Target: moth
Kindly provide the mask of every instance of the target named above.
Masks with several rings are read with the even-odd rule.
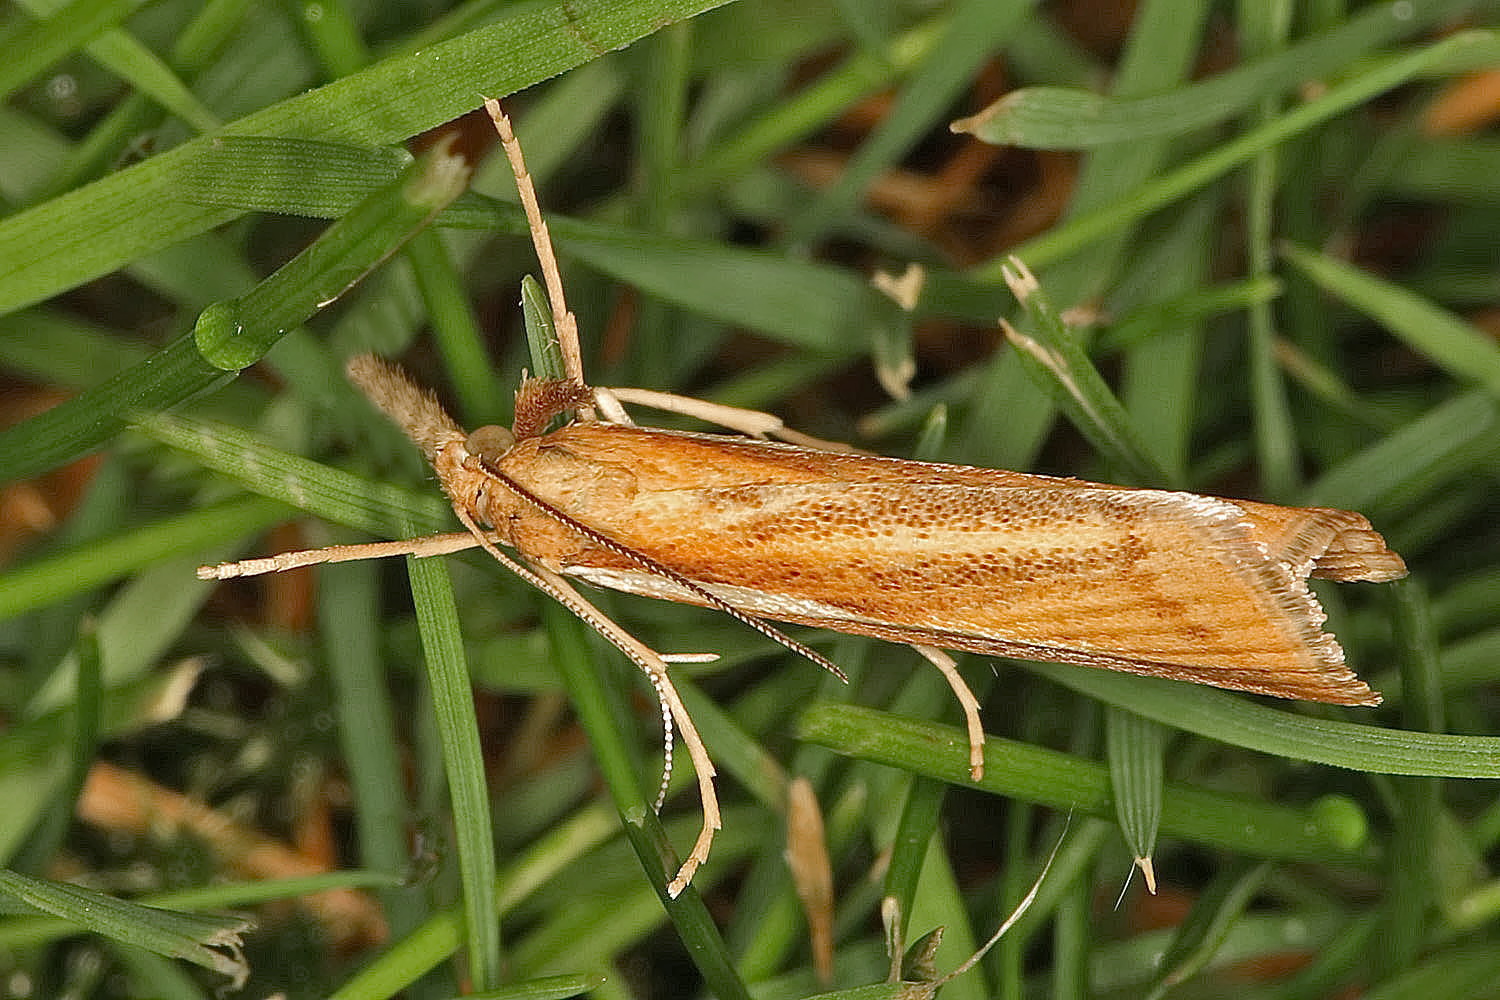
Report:
[[[518,394],[515,427],[463,431],[434,398],[384,361],[366,356],[350,362],[349,377],[421,447],[470,536],[432,544],[431,552],[478,544],[594,624],[641,665],[656,686],[668,727],[675,718],[698,767],[708,840],[717,824],[707,756],[670,684],[663,659],[612,625],[565,581],[724,610],[837,673],[837,667],[768,623],[790,622],[914,645],[942,669],[964,706],[976,780],[984,764],[977,701],[941,649],[1101,667],[1288,698],[1353,705],[1375,705],[1380,697],[1349,669],[1307,579],[1380,582],[1402,577],[1407,567],[1361,514],[1335,509],[1289,507],[987,469],[837,452],[755,438],[643,428],[592,416],[611,400],[573,379],[526,381]],[[571,326],[544,229],[538,209],[532,221],[560,330]],[[341,557],[291,555],[201,570],[215,579]],[[672,885],[679,892],[708,848],[702,838]],[[580,416],[557,430],[543,430],[556,415],[571,412]]]

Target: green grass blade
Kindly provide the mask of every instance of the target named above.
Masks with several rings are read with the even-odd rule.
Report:
[[[613,799],[648,880],[663,904],[705,980],[717,996],[748,998],[746,988],[734,970],[734,964],[695,886],[689,886],[673,901],[665,893],[666,882],[676,871],[681,859],[673,852],[642,788],[636,754],[625,729],[620,695],[610,691],[593,662],[586,643],[587,628],[565,609],[549,600],[542,610],[557,650],[556,660]]]
[[[255,531],[285,518],[288,511],[283,504],[267,499],[249,498],[166,518],[121,534],[11,570],[0,577],[0,621],[24,613],[114,581],[180,554],[201,552],[222,539],[247,530]]]
[[[1147,995],[1151,1000],[1158,1000],[1207,965],[1224,941],[1234,925],[1244,914],[1269,872],[1271,866],[1263,862],[1255,864],[1244,863],[1227,868],[1208,886],[1179,930],[1168,953],[1162,958],[1162,972],[1154,987]]]
[[[1493,338],[1421,296],[1373,276],[1345,262],[1290,244],[1282,246],[1283,256],[1324,291],[1379,322],[1414,351],[1461,380],[1472,383],[1500,397],[1500,350]]]
[[[1404,507],[1421,501],[1431,483],[1448,483],[1455,477],[1472,475],[1476,450],[1481,454],[1491,450],[1500,421],[1500,407],[1489,393],[1473,391],[1440,404],[1324,473],[1303,492],[1298,502],[1315,506],[1349,507],[1374,515],[1392,506]]]
[[[454,524],[449,506],[436,496],[362,478],[268,446],[251,435],[236,428],[175,416],[158,416],[140,422],[140,427],[153,438],[195,458],[198,462],[237,481],[254,492],[277,499],[319,517],[366,532],[391,538],[402,537],[407,522],[426,533],[449,529]]]
[[[830,224],[853,211],[871,181],[895,164],[923,134],[936,116],[940,115],[985,59],[989,58],[1028,13],[1035,0],[962,0],[954,6],[950,21],[932,51],[902,87],[895,107],[858,151],[833,185],[821,193],[809,210],[798,218],[791,241],[804,244],[816,241]]]
[[[1500,737],[1418,733],[1301,716],[1257,704],[1226,692],[1159,679],[1134,677],[1102,670],[1032,663],[1029,668],[1073,689],[1169,726],[1233,745],[1292,758],[1375,773],[1472,778],[1500,778]]]
[[[43,19],[34,21],[27,18],[14,19],[0,37],[0,50],[9,55],[0,68],[0,98],[8,97],[65,55],[85,45],[106,29],[120,23],[141,5],[142,0],[76,0]]]
[[[441,741],[455,827],[467,943],[468,969],[478,989],[490,988],[501,980],[499,908],[496,899],[496,859],[485,767],[457,609],[446,564],[440,560],[408,557],[407,564]]]
[[[9,871],[0,871],[0,892],[35,909],[74,922],[98,934],[166,956],[183,959],[228,976],[237,990],[249,972],[239,948],[241,935],[252,925],[244,919],[229,917],[210,917],[180,913],[123,901],[98,892],[63,883],[33,878]]]
[[[465,1000],[561,1000],[591,992],[603,984],[604,976],[595,974],[571,974],[535,978],[500,989],[463,994]]]
[[[1016,90],[972,118],[953,123],[955,130],[969,132],[989,143],[1042,149],[1081,150],[1112,144],[1175,136],[1217,124],[1310,80],[1334,75],[1382,45],[1411,36],[1452,15],[1465,3],[1427,3],[1402,12],[1390,4],[1378,5],[1325,32],[1310,37],[1281,51],[1205,80],[1162,94],[1133,98],[1119,98],[1066,88],[1032,87]]]
[[[31,420],[1,433],[0,481],[28,476],[92,450],[119,429],[132,414],[168,408],[220,381],[222,372],[236,371],[256,361],[291,329],[344,291],[426,223],[461,190],[466,174],[461,158],[438,154],[415,164],[390,187],[377,189],[295,258],[240,298],[212,305],[202,313],[191,337],[180,338],[159,354]]]
[[[1160,823],[1163,797],[1164,759],[1170,730],[1159,724],[1118,708],[1110,708],[1105,715],[1106,753],[1117,820],[1134,858],[1154,888],[1155,880],[1151,865]]]
[[[482,96],[504,96],[601,55],[664,25],[715,7],[723,0],[624,0],[580,9],[562,1],[528,7],[467,34],[379,62],[368,69],[250,115],[225,127],[229,134],[323,139],[371,146],[396,143],[476,108]],[[0,283],[0,314],[39,301],[237,217],[240,212],[197,203],[182,193],[199,157],[212,146],[212,136],[185,144],[104,179],[0,222]]]
[[[194,330],[194,339],[205,360],[224,371],[238,371],[258,360],[292,328],[335,300],[423,228],[467,187],[468,169],[464,158],[449,153],[445,144],[410,165],[390,186],[375,189],[321,235],[313,244],[240,298],[212,305],[201,314]]]
[[[180,118],[199,132],[210,132],[219,126],[219,120],[198,98],[176,73],[153,52],[126,31],[113,30],[106,32],[87,46],[89,54],[140,92],[152,98],[164,109]]]
[[[958,728],[915,721],[857,707],[819,703],[806,710],[798,720],[798,737],[853,757],[874,761],[954,784],[976,787],[991,793],[1112,819],[1114,815],[1107,769],[1100,764],[1023,743],[991,737],[986,742],[986,774],[977,786],[969,779],[966,737]],[[1299,810],[1170,783],[1165,790],[1160,832],[1261,856],[1328,860],[1357,858],[1364,831],[1345,816],[1313,809]]]
[[[1432,72],[1457,71],[1500,55],[1500,36],[1488,31],[1471,31],[1449,37],[1412,53],[1389,57],[1314,99],[1221,146],[1186,165],[1141,186],[1128,197],[1074,219],[1007,252],[1040,270],[1188,195],[1275,145],[1309,130],[1387,90]],[[989,281],[1000,281],[1005,259],[996,259],[976,269],[975,277]]]
[[[1120,474],[1136,484],[1148,486],[1172,486],[1181,481],[1181,473],[1169,471],[1151,454],[1130,416],[1083,350],[1078,332],[1070,329],[1031,274],[1012,263],[1007,280],[1027,313],[1026,330],[1035,336],[1007,329],[1007,336],[1017,348],[1017,358],[1035,382],[1049,392],[1061,411]]]

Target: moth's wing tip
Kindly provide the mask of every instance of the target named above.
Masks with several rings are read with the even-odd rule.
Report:
[[[1387,582],[1405,577],[1409,571],[1401,556],[1389,548],[1384,538],[1360,515],[1357,522],[1342,527],[1329,541],[1325,550],[1315,558],[1311,573],[1313,577],[1343,581]]]
[[[1340,686],[1336,697],[1324,699],[1330,703],[1360,707],[1374,707],[1381,704],[1383,700],[1381,695],[1361,680],[1351,677],[1354,683],[1346,683]]]

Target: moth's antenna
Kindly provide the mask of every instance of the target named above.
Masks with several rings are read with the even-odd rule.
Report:
[[[581,384],[585,383],[576,319],[566,306],[562,282],[552,242],[532,181],[526,167],[523,154],[508,117],[495,99],[486,99],[484,105],[494,124],[515,178],[520,199],[526,215],[551,306],[565,374],[568,378]]]
[[[656,797],[653,804],[653,811],[659,813],[664,804],[668,790],[673,768],[674,736],[671,708],[662,686],[660,677],[655,674],[648,674],[649,678],[657,695],[662,715],[663,737],[663,764],[662,773]]]
[[[643,569],[675,584],[704,601],[708,606],[724,613],[828,671],[847,684],[848,679],[841,669],[830,660],[766,622],[747,613],[669,567],[578,520],[537,495],[491,463],[482,462],[484,470],[512,492],[567,527],[598,545],[634,563]]]

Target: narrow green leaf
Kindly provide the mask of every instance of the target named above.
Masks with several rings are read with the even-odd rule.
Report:
[[[400,759],[396,709],[382,669],[379,647],[380,602],[376,567],[366,562],[326,566],[318,574],[319,597],[317,606],[323,649],[353,801],[359,856],[365,867],[398,874],[410,863],[410,849],[404,830],[409,811]],[[409,893],[389,890],[380,896],[394,935],[407,931],[416,921]]]
[[[496,990],[482,991],[463,994],[464,1000],[561,1000],[593,991],[603,984],[605,978],[601,975],[569,974],[531,979]]]
[[[495,899],[496,863],[485,765],[457,610],[447,566],[442,560],[408,557],[407,565],[438,726],[454,819],[467,937],[467,958],[474,983],[482,989],[495,985],[501,977],[499,909]]]
[[[101,542],[96,542],[11,570],[0,577],[0,621],[123,578],[134,572],[177,555],[202,551],[225,537],[248,531],[253,532],[285,518],[288,511],[282,503],[253,497],[162,519]]]
[[[1218,875],[1197,900],[1192,911],[1180,927],[1169,951],[1162,959],[1162,973],[1147,997],[1157,1000],[1206,966],[1224,942],[1232,928],[1241,918],[1270,871],[1268,862],[1233,864]]]
[[[705,316],[753,329],[792,345],[833,357],[863,353],[882,302],[865,280],[833,267],[774,254],[551,215],[547,222],[560,250],[642,292]],[[393,165],[385,155],[334,143],[304,143],[298,140],[247,140],[235,137],[222,139],[216,151],[204,155],[205,167],[188,180],[200,199],[240,208],[324,217],[336,216],[371,187],[388,181]],[[438,221],[440,225],[498,230],[523,235],[528,231],[520,207],[473,194],[462,197]],[[261,176],[297,178],[296,184],[262,183]]]
[[[534,377],[545,379],[560,379],[565,377],[561,352],[553,320],[551,305],[544,290],[533,276],[525,275],[521,284],[521,301],[530,359],[534,369]]]
[[[1034,381],[1050,393],[1058,406],[1096,449],[1126,477],[1143,486],[1170,486],[1180,481],[1182,475],[1165,469],[1151,454],[1128,413],[1088,357],[1075,330],[1070,329],[1030,272],[1017,260],[1007,269],[1007,282],[1027,312],[1029,336],[1002,323],[1009,341],[1018,348],[1016,355]]]
[[[1148,887],[1155,892],[1155,877],[1152,862],[1162,811],[1165,751],[1170,732],[1166,727],[1128,711],[1112,707],[1106,713],[1106,752],[1117,819],[1133,857],[1146,878]]]
[[[185,82],[158,56],[133,36],[122,30],[108,30],[86,46],[89,55],[114,72],[138,91],[152,98],[164,109],[180,118],[199,132],[207,132],[219,127],[219,120],[197,97]]]
[[[1441,949],[1427,955],[1425,961],[1365,990],[1363,994],[1365,1000],[1431,1000],[1434,996],[1447,1000],[1493,997],[1495,983],[1500,980],[1500,952],[1490,940],[1471,944],[1467,942]]]
[[[304,251],[241,298],[213,304],[200,315],[194,332],[138,365],[24,423],[0,433],[0,481],[28,476],[92,450],[119,430],[133,415],[166,409],[222,380],[224,372],[233,372],[256,361],[291,329],[335,298],[425,224],[460,192],[467,173],[462,159],[436,152],[415,164],[389,188],[376,190]]]
[[[89,931],[166,956],[183,959],[230,977],[233,990],[242,987],[250,971],[240,951],[241,935],[251,927],[250,922],[239,918],[202,916],[170,911],[119,900],[105,894],[64,883],[32,878],[15,872],[0,870],[0,892],[37,910],[77,923]]]
[[[469,174],[467,163],[444,144],[410,165],[390,186],[374,190],[322,234],[313,244],[240,298],[214,304],[202,313],[194,329],[194,340],[207,361],[224,371],[237,371],[257,361],[290,330],[339,297],[420,230],[465,189]]]
[[[957,728],[907,719],[852,706],[817,703],[803,712],[798,721],[798,737],[849,756],[869,760],[940,780],[1065,810],[1071,809],[1113,819],[1108,770],[1100,764],[1023,743],[991,737],[986,740],[986,773],[977,785],[969,779],[966,736]],[[1261,856],[1330,860],[1359,858],[1360,834],[1351,839],[1348,819],[1321,808],[1298,810],[1177,784],[1166,785],[1160,832]]]
[[[1500,397],[1500,350],[1493,338],[1421,296],[1329,256],[1287,243],[1282,248],[1282,256],[1325,291],[1379,322],[1411,348],[1460,379],[1474,383]]]
[[[503,96],[551,77],[675,21],[717,6],[724,0],[630,0],[582,5],[555,0],[525,7],[464,35],[386,59],[363,71],[251,114],[225,127],[228,134],[321,139],[374,146],[397,143],[475,108],[484,95]],[[8,312],[59,293],[160,249],[236,218],[238,211],[200,204],[183,194],[198,158],[213,145],[217,135],[195,140],[0,222],[0,312]]]
[[[748,991],[736,971],[728,950],[697,890],[691,884],[674,900],[665,893],[667,880],[676,872],[680,859],[667,840],[658,819],[642,789],[642,782],[626,724],[628,716],[620,702],[621,694],[611,691],[592,660],[586,643],[587,627],[556,602],[549,600],[543,606],[543,615],[554,643],[557,668],[562,675],[631,842],[646,875],[703,977],[717,997],[748,998]]]
[[[315,516],[369,533],[394,538],[403,536],[403,524],[414,524],[422,534],[447,529],[453,525],[451,509],[439,496],[366,479],[268,446],[249,433],[230,426],[176,416],[161,415],[139,421],[140,428],[152,438],[192,456],[204,466],[217,471],[257,493],[281,501]]]
[[[902,921],[901,932],[904,937],[908,929],[918,884],[928,853],[932,849],[946,788],[943,782],[914,776],[909,784],[896,835],[892,843],[883,895],[897,900]]]
[[[1485,450],[1496,441],[1496,429],[1500,422],[1500,406],[1488,392],[1473,391],[1441,403],[1323,474],[1304,491],[1298,500],[1305,505],[1343,507],[1374,513],[1384,507],[1406,507],[1423,499],[1434,480],[1438,485],[1469,474],[1475,448]]]
[[[705,243],[558,220],[550,223],[563,251],[639,290],[706,316],[741,325],[813,353],[837,357],[856,354],[866,350],[878,294],[863,279],[831,266],[715,243]]]
[[[121,22],[140,6],[143,0],[76,0],[44,19],[15,18],[0,36],[0,51],[8,55],[0,67],[0,98],[6,98],[64,56],[88,43],[106,29]]]
[[[265,902],[290,900],[322,892],[357,889],[388,888],[397,882],[391,875],[358,870],[343,870],[316,875],[221,884],[152,894],[131,902],[159,910],[231,910],[256,906]],[[19,949],[45,944],[77,933],[78,921],[48,915],[20,918],[0,923],[0,944],[8,948]]]
[[[1500,737],[1418,733],[1302,716],[1257,704],[1239,696],[1200,686],[1152,678],[1136,677],[1097,669],[1048,664],[1029,664],[1028,668],[1077,691],[1167,725],[1222,742],[1285,757],[1375,773],[1467,778],[1500,778]]]
[[[989,143],[1042,149],[1083,150],[1111,144],[1174,136],[1223,122],[1261,102],[1312,80],[1336,73],[1383,44],[1411,36],[1454,14],[1464,4],[1453,2],[1416,5],[1378,4],[1337,26],[1278,52],[1208,79],[1162,94],[1133,98],[1118,98],[1066,88],[1029,87],[1011,92],[980,113],[953,123],[954,131],[970,133]]]
[[[804,244],[816,241],[825,230],[855,207],[872,180],[894,165],[914,145],[971,80],[978,67],[1000,47],[1029,12],[1036,0],[962,0],[952,5],[951,19],[933,50],[902,87],[889,114],[885,115],[838,177],[796,221],[792,241]]]
[[[694,194],[743,176],[781,150],[826,125],[857,99],[881,87],[925,60],[941,35],[946,21],[940,15],[896,37],[881,54],[860,51],[764,114],[750,120],[740,130],[687,165],[677,184],[684,194]]]
[[[1000,281],[1007,258],[1015,255],[1040,270],[1182,198],[1274,146],[1307,131],[1385,91],[1431,72],[1456,72],[1500,57],[1500,35],[1486,31],[1470,31],[1450,36],[1421,50],[1381,60],[1320,96],[1220,146],[1193,161],[1141,186],[1128,196],[1073,219],[1023,243],[977,269],[974,277],[989,281]]]

